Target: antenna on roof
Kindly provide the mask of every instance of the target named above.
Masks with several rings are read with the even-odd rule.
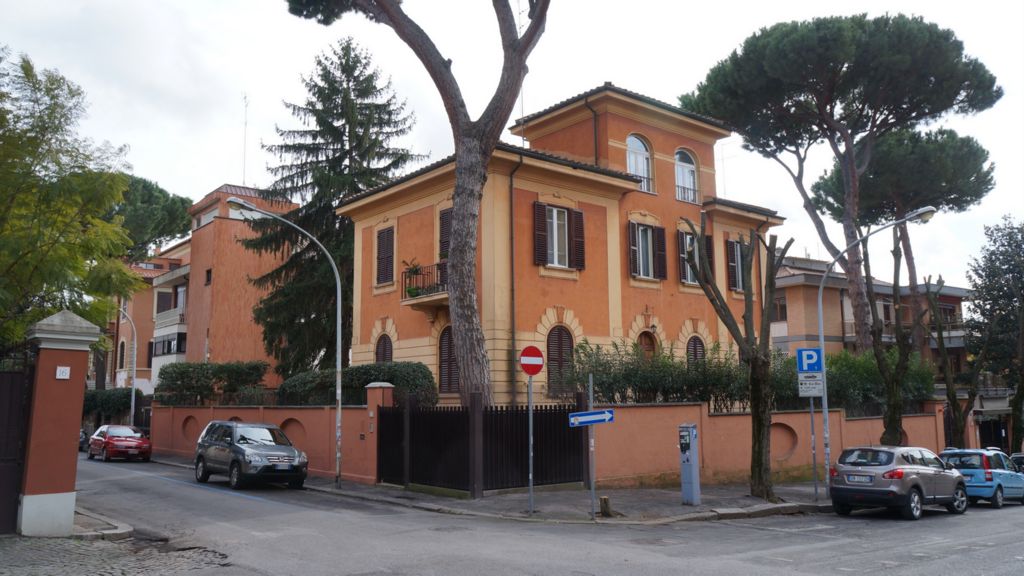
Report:
[[[242,181],[242,185],[246,186],[246,163],[247,141],[247,125],[248,101],[247,94],[243,93],[244,112],[243,131],[243,149]]]

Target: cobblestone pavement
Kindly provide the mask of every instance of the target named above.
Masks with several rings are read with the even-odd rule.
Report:
[[[88,541],[63,538],[29,538],[12,536],[0,538],[0,576],[78,576],[165,575],[186,573],[192,571],[229,566],[226,555],[201,547],[180,548],[166,542],[131,539],[119,541],[93,540]]]

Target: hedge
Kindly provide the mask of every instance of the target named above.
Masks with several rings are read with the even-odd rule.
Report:
[[[164,405],[202,405],[214,395],[214,373],[212,364],[206,363],[175,362],[162,366],[159,372],[159,383],[155,389],[154,399]]]
[[[99,390],[86,390],[83,405],[83,418],[94,413],[99,413],[111,417],[129,412],[131,405],[131,388],[115,388]],[[144,396],[143,392],[136,388],[136,401],[141,400]]]
[[[431,371],[424,364],[416,362],[391,362],[354,366],[345,369],[342,374],[343,386],[343,402],[347,405],[363,405],[367,402],[365,386],[373,382],[386,382],[395,386],[394,395],[396,405],[403,405],[411,394],[420,405],[435,405],[438,399],[436,386]],[[278,405],[333,405],[335,401],[335,372],[331,370],[302,372],[284,381],[278,389]]]

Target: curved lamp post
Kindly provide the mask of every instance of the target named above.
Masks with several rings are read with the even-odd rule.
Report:
[[[335,372],[336,412],[336,449],[335,472],[335,487],[340,487],[342,432],[342,376],[341,372],[342,356],[342,292],[340,275],[331,253],[310,233],[288,220],[274,213],[262,209],[245,200],[235,197],[231,197],[226,200],[228,205],[252,212],[281,221],[297,231],[311,241],[326,255],[336,281],[336,368]]]
[[[933,217],[937,210],[931,206],[926,206],[908,213],[904,218],[892,222],[880,227],[852,243],[842,250],[829,264],[824,273],[820,282],[817,298],[818,332],[818,342],[824,363],[824,341],[823,318],[823,289],[830,272],[839,259],[849,250],[855,246],[865,241],[871,236],[881,231],[903,223],[916,221],[927,222]],[[823,363],[822,378],[823,391],[822,400],[823,424],[824,428],[823,435],[824,454],[826,467],[831,466],[830,451],[830,438],[827,381],[827,368]],[[825,482],[826,497],[830,496],[829,483]],[[893,289],[900,289],[897,285]]]
[[[131,367],[131,387],[130,408],[129,425],[134,427],[135,403],[135,394],[137,363],[137,331],[134,322],[123,307],[120,311],[121,316],[128,321],[132,329],[133,334],[132,343],[132,348],[129,360]]]

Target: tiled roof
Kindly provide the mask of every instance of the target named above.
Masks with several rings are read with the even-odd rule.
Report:
[[[168,270],[158,269],[150,269],[133,266],[132,265],[131,270],[138,274],[143,278],[148,279],[154,278],[163,274]]]
[[[229,194],[235,196],[240,196],[258,198],[260,197],[260,190],[255,188],[241,186],[229,184],[223,184],[210,193],[215,193],[219,192]]]
[[[517,120],[512,128],[518,128],[537,118],[548,114],[575,102],[605,92],[613,92],[649,104],[667,111],[685,116],[723,130],[732,131],[729,127],[718,120],[689,111],[668,103],[628,90],[615,86],[610,81],[605,84],[567,99],[539,112],[525,116]]]
[[[548,153],[541,152],[505,143],[500,141],[494,149],[532,158],[608,176],[619,178],[636,183],[640,181],[638,177],[626,173],[572,160]],[[391,181],[384,185],[353,195],[341,202],[338,206],[344,206],[386,190],[406,181],[435,170],[454,161],[456,156],[451,155]]]
[[[716,197],[707,200],[703,202],[703,206],[718,205],[741,210],[766,216],[783,219],[776,211],[759,206]]]

